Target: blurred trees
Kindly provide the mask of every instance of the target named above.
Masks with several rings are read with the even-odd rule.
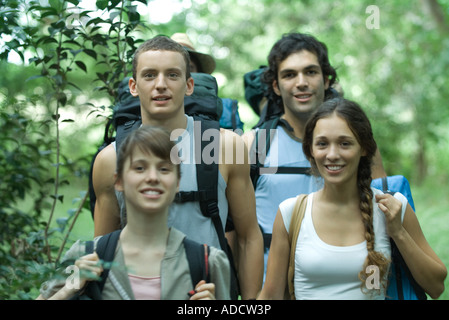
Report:
[[[0,298],[28,298],[32,289],[36,289],[58,262],[73,224],[85,205],[87,197],[87,180],[77,209],[69,210],[68,215],[57,219],[57,228],[52,227],[59,204],[64,202],[64,195],[61,191],[62,186],[70,184],[75,177],[88,171],[92,154],[86,154],[86,141],[81,130],[63,140],[62,129],[75,122],[69,111],[82,113],[83,109],[90,108],[92,113],[104,111],[112,106],[115,100],[118,83],[128,74],[133,53],[139,43],[129,33],[145,26],[131,1],[97,1],[96,5],[103,15],[88,16],[93,12],[77,8],[79,0],[22,1],[2,0],[0,27],[2,35],[1,67],[7,76],[3,80],[14,79],[18,82],[2,82],[0,104],[1,102],[0,118],[2,145],[0,156],[0,182],[2,194],[0,205]],[[14,53],[21,58],[25,66],[19,67],[5,61]],[[90,102],[97,94],[106,98],[109,104],[103,105]],[[87,96],[85,103],[80,103],[79,95]],[[32,203],[31,207],[27,209],[23,202]],[[75,151],[68,156],[70,149]]]
[[[200,50],[218,55],[225,53],[223,59],[218,59],[217,73],[225,75],[222,88],[223,95],[237,96],[242,104],[244,100],[242,79],[244,73],[266,63],[266,58],[274,42],[284,33],[295,31],[310,33],[327,44],[332,64],[338,68],[339,80],[345,92],[345,97],[355,100],[365,107],[372,120],[377,140],[384,159],[384,163],[389,174],[403,174],[415,183],[419,183],[428,175],[438,175],[444,182],[448,177],[443,159],[449,159],[448,144],[448,125],[449,109],[445,106],[449,98],[447,70],[449,65],[449,0],[395,1],[374,1],[378,14],[378,28],[370,28],[374,12],[368,9],[374,2],[345,0],[323,1],[270,1],[220,0],[197,3],[173,20],[179,23],[177,27],[187,31]]]

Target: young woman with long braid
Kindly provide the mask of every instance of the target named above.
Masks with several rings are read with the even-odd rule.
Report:
[[[311,163],[313,173],[322,177],[324,181],[323,188],[307,196],[307,203],[298,238],[295,244],[294,291],[295,299],[385,299],[391,252],[389,238],[393,238],[415,279],[432,298],[437,298],[444,290],[444,282],[447,272],[446,268],[427,242],[414,212],[403,195],[397,193],[393,196],[371,187],[371,164],[376,148],[370,123],[362,109],[354,102],[338,98],[324,102],[308,121],[303,142],[303,151]],[[289,238],[290,223],[297,196],[286,200],[280,204],[273,228],[273,237],[268,261],[266,282],[258,299],[283,299],[286,288],[290,249]],[[370,280],[373,275],[378,277],[378,282]]]

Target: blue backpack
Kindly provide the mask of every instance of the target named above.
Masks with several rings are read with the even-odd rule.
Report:
[[[222,128],[234,130],[239,129],[243,130],[243,126],[244,124],[241,120],[239,114],[239,110],[238,101],[234,99],[226,98],[221,98],[222,105],[223,107],[221,116],[219,120],[220,127]]]
[[[387,289],[386,298],[388,300],[427,300],[427,296],[424,291],[414,279],[402,256],[393,240],[390,237],[392,262],[391,267],[391,272],[389,276],[389,284]],[[374,179],[371,184],[372,187],[379,189],[386,193],[394,194],[395,192],[399,192],[405,196],[413,209],[415,210],[409,183],[405,177],[400,175],[392,176]]]

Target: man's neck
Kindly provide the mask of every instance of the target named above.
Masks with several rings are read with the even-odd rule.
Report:
[[[292,134],[297,138],[302,140],[304,135],[305,127],[307,121],[310,116],[310,114],[305,115],[305,113],[303,117],[292,116],[294,115],[288,114],[284,114],[280,117],[285,120],[286,120],[293,130]]]
[[[149,125],[162,127],[166,129],[170,132],[171,132],[175,131],[176,133],[175,129],[186,129],[187,127],[187,117],[184,113],[180,113],[174,117],[170,117],[165,119],[143,118],[142,119],[142,124],[145,125]],[[172,137],[175,138],[177,137]]]

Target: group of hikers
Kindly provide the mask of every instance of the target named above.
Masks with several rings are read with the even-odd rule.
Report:
[[[344,98],[337,81],[337,71],[330,65],[327,46],[308,33],[287,33],[276,42],[269,53],[267,67],[260,69],[256,81],[264,93],[251,103],[262,119],[255,128],[242,134],[215,124],[219,121],[185,111],[185,99],[193,96],[196,88],[195,73],[212,74],[216,62],[208,55],[197,52],[186,35],[157,36],[142,43],[135,53],[128,88],[130,96],[139,100],[139,125],[124,137],[111,143],[99,152],[93,165],[92,184],[95,195],[93,242],[78,241],[67,251],[62,266],[73,264],[81,271],[79,284],[74,286],[63,277],[51,278],[42,285],[38,299],[220,299],[388,299],[394,242],[413,279],[427,295],[436,299],[443,293],[447,269],[427,242],[410,201],[400,192],[391,193],[372,186],[374,181],[387,177],[368,117],[358,103]],[[204,156],[211,154],[214,161],[204,164]],[[209,135],[197,125],[213,129]],[[111,253],[105,258],[104,253],[109,249]]]

